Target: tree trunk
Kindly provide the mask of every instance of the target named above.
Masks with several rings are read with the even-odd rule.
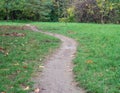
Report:
[[[104,17],[102,13],[101,18],[101,23],[104,24]]]
[[[8,4],[9,4],[8,0],[6,2],[6,7],[7,5],[6,10],[6,19],[8,22],[9,18],[9,13]]]
[[[6,18],[7,22],[10,18],[9,17],[9,13],[7,13],[7,20]]]

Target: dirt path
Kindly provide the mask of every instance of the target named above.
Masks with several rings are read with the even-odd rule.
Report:
[[[31,26],[30,26],[33,31],[41,32],[42,33],[53,36],[59,38],[62,42],[61,46],[60,47],[52,56],[48,58],[45,64],[45,66],[41,75],[40,75],[34,80],[36,84],[35,83],[35,87],[40,88],[40,92],[38,93],[86,93],[83,90],[77,87],[76,86],[74,81],[73,78],[72,67],[73,69],[72,62],[73,58],[74,60],[74,56],[76,52],[76,48],[77,44],[73,39],[66,37],[62,35],[49,33],[50,32],[43,32],[37,29],[35,28],[37,27]]]

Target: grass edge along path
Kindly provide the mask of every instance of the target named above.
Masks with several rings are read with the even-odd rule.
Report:
[[[39,23],[36,22],[31,24],[38,26],[38,28],[43,30],[46,31],[50,31],[50,32],[62,34],[73,38],[79,43],[77,52],[77,56],[75,60],[74,61],[75,65],[74,70],[76,77],[75,77],[80,86],[85,88],[88,92],[89,93],[119,93],[120,91],[120,42],[120,36],[119,38],[120,32],[120,25],[108,24],[90,24],[70,23]]]
[[[45,56],[52,52],[55,49],[59,46],[60,42],[59,40],[53,37],[39,33],[28,30],[18,30],[17,31],[17,27],[12,27],[13,28],[6,26],[1,26],[0,29],[0,60],[0,93],[26,93],[31,91],[33,83],[30,80],[31,77],[33,72],[37,70],[37,71],[41,71],[43,61],[45,58]],[[16,28],[14,31],[13,29],[15,28]],[[20,36],[21,35],[23,36]]]

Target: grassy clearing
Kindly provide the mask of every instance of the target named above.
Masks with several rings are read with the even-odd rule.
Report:
[[[64,24],[66,23],[32,23],[35,25],[39,27],[39,29],[46,30],[44,31],[49,31],[65,35],[73,38],[77,40],[79,44],[78,47],[77,56],[75,60],[74,61],[75,64],[74,71],[76,75],[76,79],[82,87],[86,88],[89,93],[120,93],[120,25],[115,25],[111,24],[107,25],[97,24],[84,24],[70,23]]]
[[[29,93],[32,89],[32,84],[33,84],[30,80],[31,77],[33,72],[37,70],[37,71],[42,69],[40,68],[46,55],[48,55],[51,51],[59,46],[59,40],[50,36],[44,35],[37,32],[34,32],[26,30],[25,31],[21,30],[13,30],[9,28],[3,27],[1,28],[0,29],[0,93]],[[9,25],[7,24],[13,25],[17,25],[16,23],[10,24],[12,23],[0,23],[0,25]],[[20,25],[19,23],[18,25]]]

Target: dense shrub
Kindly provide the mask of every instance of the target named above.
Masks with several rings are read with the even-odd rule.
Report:
[[[120,15],[120,9],[119,4],[120,4],[119,2],[115,3],[117,2],[111,2],[108,0],[103,0],[105,1],[101,0],[80,0],[82,1],[77,1],[75,4],[75,12],[76,10],[75,15],[77,16],[75,16],[77,21],[80,22],[88,22],[103,23],[120,23],[120,17],[119,19]]]

